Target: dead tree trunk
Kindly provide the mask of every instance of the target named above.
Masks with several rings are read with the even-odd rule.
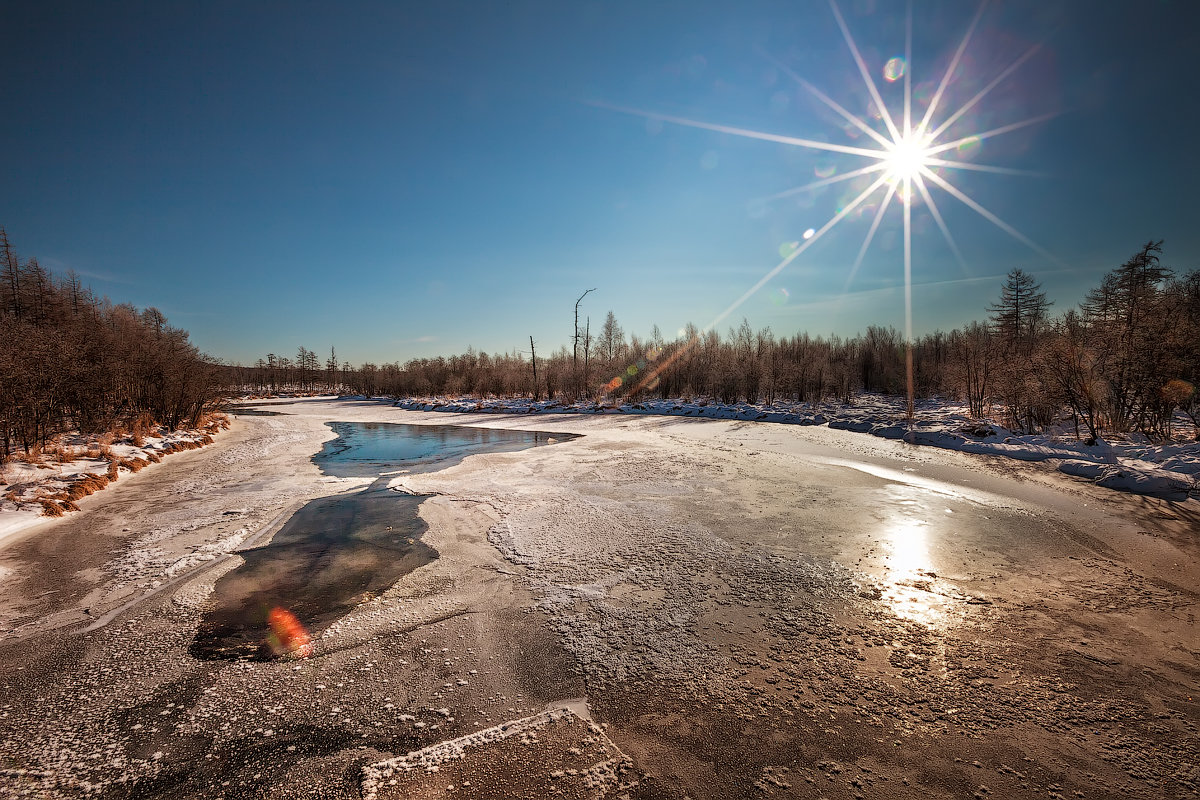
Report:
[[[572,376],[574,385],[572,388],[578,395],[580,387],[579,385],[578,360],[578,346],[580,335],[578,328],[578,313],[580,304],[587,294],[596,290],[593,288],[585,291],[577,300],[574,307],[573,349],[572,364]],[[586,367],[586,351],[585,353],[585,369]]]
[[[531,348],[531,356],[533,372],[533,398],[534,402],[538,402],[538,387],[536,365],[536,354],[534,340],[532,336],[530,336]]]

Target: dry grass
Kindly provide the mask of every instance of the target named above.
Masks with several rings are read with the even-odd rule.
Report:
[[[157,426],[153,417],[147,412],[142,412],[132,423],[132,430],[131,435],[134,446],[139,447],[143,447],[147,438],[155,435],[155,431]]]
[[[119,466],[126,468],[132,473],[136,473],[138,472],[150,463],[150,462],[144,459],[136,457],[130,457],[132,458],[122,460],[119,462]]]
[[[199,426],[207,434],[215,434],[222,430],[228,429],[231,424],[228,415],[222,412],[212,412],[202,415],[199,419]]]
[[[107,477],[110,482],[116,482],[119,476],[119,460],[114,460],[110,462],[107,472]]]
[[[53,456],[55,461],[60,464],[72,463],[78,458],[79,454],[75,448],[68,446],[57,445],[53,450]]]
[[[107,477],[93,473],[88,473],[73,482],[65,491],[65,499],[73,501],[92,494],[104,488],[111,481]]]
[[[64,509],[55,501],[47,498],[43,498],[38,501],[43,508],[43,515],[50,517],[60,517],[64,515]]]

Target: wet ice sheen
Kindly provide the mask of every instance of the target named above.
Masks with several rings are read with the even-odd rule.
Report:
[[[437,552],[419,540],[426,528],[416,512],[425,495],[406,495],[387,489],[388,479],[379,476],[400,471],[431,471],[457,463],[470,454],[489,452],[509,452],[570,439],[575,435],[451,426],[425,426],[384,423],[330,422],[337,438],[327,443],[312,460],[327,474],[343,477],[380,477],[367,488],[355,494],[314,499],[290,517],[268,545],[239,552],[245,563],[217,581],[212,599],[189,651],[196,659],[270,659],[281,655],[278,640],[272,646],[267,616],[273,608],[287,609],[314,635],[360,604],[386,590],[406,573],[437,558]]]

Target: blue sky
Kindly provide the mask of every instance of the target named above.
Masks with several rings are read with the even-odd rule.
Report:
[[[594,286],[582,309],[597,326],[610,308],[630,333],[708,324],[780,261],[788,243],[825,224],[864,185],[849,181],[769,202],[762,198],[870,163],[862,159],[656,121],[611,109],[618,106],[796,137],[856,145],[836,116],[772,62],[772,57],[857,114],[868,115],[870,100],[827,1],[798,2],[222,3],[8,3],[0,33],[0,146],[0,221],[21,253],[60,271],[73,268],[113,301],[158,307],[215,358],[250,363],[269,352],[294,356],[297,346],[375,363],[476,349],[556,348],[569,342],[573,299]],[[1054,257],[1038,254],[939,189],[933,196],[964,257],[960,265],[921,201],[913,206],[913,320],[916,334],[983,317],[1008,269],[1033,271],[1061,310],[1149,239],[1165,239],[1166,264],[1182,271],[1200,267],[1196,200],[1200,7],[1189,0],[1145,2],[1014,2],[987,6],[936,118],[944,118],[1035,44],[1045,44],[949,130],[956,137],[1051,113],[1050,120],[986,140],[969,159],[1042,174],[1037,177],[952,170],[944,176]],[[893,203],[852,283],[846,280],[873,216],[852,214],[813,244],[720,324],[750,323],[779,333],[851,334],[873,323],[903,327],[902,214]],[[839,6],[889,107],[901,109],[904,83],[883,80],[884,62],[904,52],[904,2],[845,0]],[[915,3],[912,81],[935,86],[976,11],[972,3]]]

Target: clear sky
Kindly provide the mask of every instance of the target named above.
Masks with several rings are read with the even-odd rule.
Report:
[[[610,308],[628,331],[646,335],[655,322],[669,338],[688,321],[705,327],[772,269],[808,229],[819,230],[876,177],[869,175],[778,198],[771,195],[875,163],[869,158],[756,139],[619,112],[617,107],[853,147],[878,146],[795,80],[789,71],[886,134],[826,0],[779,2],[160,2],[69,3],[5,2],[0,32],[0,219],[19,251],[58,271],[74,269],[112,300],[159,307],[212,357],[249,363],[269,352],[294,356],[298,346],[362,363],[458,352],[527,350],[531,333],[546,352],[569,342],[574,298],[595,286],[582,307],[596,328]],[[1180,271],[1200,267],[1200,231],[1194,187],[1200,175],[1200,6],[1192,0],[1007,0],[986,6],[932,121],[938,125],[1036,44],[1044,43],[940,137],[943,142],[1049,114],[1048,119],[937,156],[1037,174],[935,170],[1046,252],[1036,252],[937,187],[932,196],[963,256],[959,263],[920,196],[913,203],[913,321],[916,334],[984,317],[1006,271],[1019,266],[1037,275],[1060,310],[1150,239],[1165,239],[1165,263]],[[732,311],[720,329],[742,320],[780,333],[851,334],[875,323],[903,328],[903,213],[894,201],[852,281],[849,276],[885,186]],[[961,0],[916,0],[909,74],[919,118],[978,8]],[[838,5],[887,106],[901,116],[905,81],[885,79],[886,62],[905,53],[905,3],[888,0],[844,0]]]

